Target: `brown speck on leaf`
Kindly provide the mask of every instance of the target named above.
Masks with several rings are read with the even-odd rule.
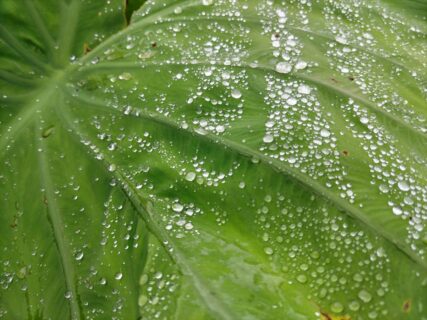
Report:
[[[405,313],[409,313],[411,309],[411,300],[407,299],[409,300],[405,300],[403,304],[403,310]]]
[[[347,157],[349,155],[349,151],[347,150],[343,150],[342,153],[343,156]]]
[[[156,48],[157,47],[157,43],[155,42],[154,41],[151,45],[152,48]]]
[[[353,76],[349,76],[348,78],[350,81],[354,81],[354,77]]]
[[[338,315],[340,316],[331,315],[325,312],[319,312],[321,313],[320,320],[351,320],[351,317],[347,315]]]
[[[47,206],[48,205],[48,201],[46,196],[44,194],[43,199],[43,203]]]
[[[84,43],[83,48],[83,52],[85,55],[91,51],[92,50],[87,43]]]
[[[335,78],[330,78],[331,81],[335,83],[339,83],[338,82]]]
[[[323,312],[321,312],[322,320],[332,320],[328,314]]]

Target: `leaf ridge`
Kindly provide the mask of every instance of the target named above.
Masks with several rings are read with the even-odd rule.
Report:
[[[74,269],[71,260],[71,256],[69,248],[64,238],[63,227],[60,210],[58,207],[54,194],[53,185],[47,162],[47,149],[36,129],[35,139],[39,149],[38,156],[42,186],[44,189],[45,201],[49,218],[53,231],[54,236],[53,238],[59,253],[64,274],[67,290],[71,295],[69,299],[71,318],[74,320],[78,320],[82,318],[81,309],[77,296],[77,291],[75,283]]]

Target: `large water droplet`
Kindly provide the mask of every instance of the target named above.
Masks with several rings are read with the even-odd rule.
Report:
[[[264,143],[269,143],[273,142],[274,138],[272,135],[268,134],[264,136],[263,139]]]
[[[186,180],[190,182],[194,181],[196,177],[196,174],[193,172],[188,172],[185,177]]]
[[[290,73],[292,71],[292,67],[289,63],[285,62],[279,62],[278,64],[277,62],[276,68],[275,68],[277,72],[287,74],[285,73]]]
[[[231,96],[235,99],[240,99],[242,95],[242,94],[239,90],[235,89],[233,89],[231,93]]]
[[[363,302],[367,303],[371,301],[372,297],[370,293],[365,290],[361,290],[358,294],[358,296]]]
[[[401,191],[405,191],[405,192],[410,190],[410,188],[407,182],[405,181],[399,181],[398,183],[398,187]]]

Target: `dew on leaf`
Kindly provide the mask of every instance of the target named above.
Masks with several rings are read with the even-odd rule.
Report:
[[[291,72],[292,70],[292,65],[286,62],[280,62],[276,64],[275,70],[279,73],[281,73],[286,74]]]
[[[333,313],[337,313],[337,314],[342,312],[344,310],[344,306],[339,302],[334,302],[331,306],[331,310]]]
[[[189,172],[185,175],[185,179],[190,182],[194,181],[196,177],[196,173],[194,172]]]
[[[363,302],[368,303],[371,301],[372,297],[372,296],[369,292],[365,290],[361,290],[360,292],[359,290],[358,296]]]

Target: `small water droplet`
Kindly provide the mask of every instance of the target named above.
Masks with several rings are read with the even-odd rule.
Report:
[[[361,123],[364,124],[368,124],[369,123],[369,119],[366,117],[361,117],[360,120]]]
[[[305,69],[307,66],[307,62],[303,61],[298,61],[295,66],[296,69],[299,70]]]
[[[272,255],[274,252],[272,248],[270,247],[266,247],[265,249],[264,247],[264,252],[268,255]]]
[[[80,251],[81,252],[77,252],[75,255],[75,260],[80,261],[83,259],[84,255],[84,253]]]

